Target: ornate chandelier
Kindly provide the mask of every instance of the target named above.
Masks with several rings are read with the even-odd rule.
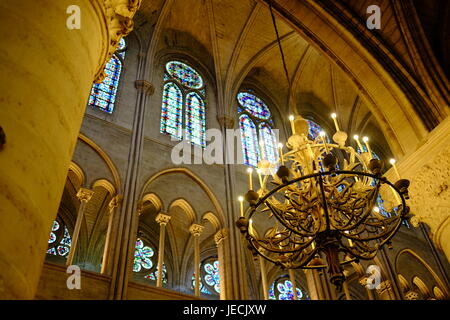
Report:
[[[404,220],[410,219],[409,208],[404,201],[408,198],[409,181],[399,177],[395,162],[391,160],[399,181],[393,183],[383,176],[384,162],[373,157],[367,138],[362,139],[366,146],[364,150],[358,136],[354,137],[357,143],[360,153],[351,146],[346,146],[347,134],[339,129],[335,114],[332,114],[337,131],[333,137],[333,142],[329,142],[323,130],[315,140],[308,140],[308,122],[301,118],[290,118],[293,133],[286,145],[290,151],[284,154],[279,144],[279,159],[275,164],[264,159],[258,163],[259,191],[252,184],[252,170],[249,169],[249,190],[244,197],[249,206],[244,213],[242,196],[239,200],[241,204],[241,215],[236,224],[248,242],[248,246],[255,256],[259,255],[279,266],[289,269],[314,269],[327,268],[330,275],[330,281],[340,290],[344,279],[343,266],[352,262],[373,259],[377,253],[396,233]],[[379,208],[380,194],[383,194],[384,206]],[[325,260],[320,259],[321,255],[325,256]]]

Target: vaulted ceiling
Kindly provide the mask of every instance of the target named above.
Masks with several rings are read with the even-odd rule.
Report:
[[[388,145],[366,103],[359,93],[356,87],[342,71],[305,40],[287,24],[276,16],[276,21],[286,62],[287,69],[291,84],[287,80],[269,8],[258,1],[250,0],[144,0],[138,13],[135,18],[135,30],[148,45],[148,51],[154,55],[166,51],[184,52],[197,60],[211,75],[217,90],[219,112],[233,116],[235,104],[234,96],[242,85],[251,84],[257,87],[284,116],[293,111],[318,122],[328,131],[334,132],[334,128],[329,114],[337,111],[341,128],[351,135],[358,133],[368,135],[374,143],[374,149],[382,156],[391,156]]]

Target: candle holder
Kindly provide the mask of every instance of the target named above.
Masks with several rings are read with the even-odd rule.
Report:
[[[409,180],[401,179],[394,184],[383,176],[384,162],[376,159],[367,160],[353,148],[345,145],[342,134],[337,136],[333,143],[328,143],[323,134],[314,140],[307,139],[307,132],[298,132],[289,138],[286,147],[291,150],[280,156],[284,163],[273,163],[271,167],[276,168],[258,192],[251,190],[244,196],[249,205],[243,217],[239,218],[236,225],[247,240],[252,252],[284,268],[328,269],[332,283],[340,290],[345,277],[343,273],[343,265],[356,261],[373,259],[382,247],[389,244],[404,220],[409,220],[411,216],[405,200],[408,196]],[[389,213],[380,210],[377,203],[381,185],[390,188],[400,201],[392,207]],[[322,264],[313,263],[322,255]],[[249,232],[249,221],[251,221],[251,232]]]

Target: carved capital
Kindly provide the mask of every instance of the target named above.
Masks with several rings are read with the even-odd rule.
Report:
[[[235,121],[233,117],[225,116],[218,116],[217,118],[221,126],[225,127],[227,129],[233,129],[234,127],[234,121]]]
[[[228,230],[224,228],[224,229],[219,230],[214,236],[214,238],[216,245],[220,245],[224,239],[226,239],[228,236]]]
[[[133,16],[139,8],[142,0],[105,0],[101,2],[109,35],[109,40],[106,58],[103,64],[99,68],[94,78],[94,83],[99,83],[103,81],[106,76],[104,70],[106,64],[116,50],[121,38],[129,34],[132,30],[134,25],[133,22]]]
[[[195,237],[200,237],[200,236],[204,229],[204,226],[197,224],[192,224],[189,229],[189,232]]]
[[[419,298],[419,294],[416,292],[411,290],[409,291],[405,294],[405,299],[408,300],[418,300]]]
[[[381,282],[379,286],[376,289],[378,295],[382,295],[385,291],[387,291],[391,290],[392,286],[390,281],[388,280]]]
[[[80,188],[77,193],[77,197],[80,201],[88,203],[86,202],[90,201],[90,200],[94,193],[95,192],[89,189],[84,188]]]
[[[165,225],[170,221],[171,217],[171,216],[161,213],[160,213],[156,216],[155,220],[158,224],[166,226]]]
[[[359,280],[360,285],[364,287],[367,287],[368,279],[368,277],[364,276],[365,277],[361,277]]]
[[[108,205],[109,211],[110,212],[111,212],[116,208],[120,206],[123,200],[123,196],[121,195],[116,195],[116,196],[112,198]]]
[[[136,80],[135,83],[135,87],[138,91],[142,91],[145,94],[149,96],[154,94],[154,88],[153,84],[145,80]]]

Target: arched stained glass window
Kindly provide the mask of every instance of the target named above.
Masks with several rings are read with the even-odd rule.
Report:
[[[106,77],[102,82],[93,84],[88,103],[90,105],[98,108],[108,113],[113,113],[119,81],[122,70],[122,62],[125,57],[126,44],[124,39],[122,38],[119,43],[118,49],[107,63],[105,69]]]
[[[238,103],[239,121],[241,136],[242,147],[244,156],[244,163],[250,166],[257,167],[258,162],[263,159],[275,162],[278,160],[278,150],[276,146],[277,141],[273,128],[273,123],[271,117],[271,113],[267,105],[259,98],[255,95],[249,92],[240,92],[237,96]]]
[[[244,156],[245,164],[256,167],[258,163],[258,159],[260,158],[259,154],[259,150],[257,132],[255,125],[251,119],[247,115],[243,114],[239,120]]]
[[[183,108],[182,93],[178,86],[172,82],[164,84],[162,108],[161,123],[160,132],[166,133],[178,139],[182,139],[182,110]]]
[[[48,242],[48,248],[47,253],[56,256],[61,256],[67,258],[71,245],[71,237],[69,232],[65,224],[59,218],[53,222],[52,228]]]
[[[276,138],[274,133],[271,127],[266,123],[261,123],[259,128],[260,138],[260,145],[263,159],[269,160],[272,163],[278,161],[277,157],[278,155],[276,147]]]
[[[133,266],[133,272],[137,274],[141,274],[144,279],[156,281],[158,274],[158,269],[156,264],[154,264],[153,259],[157,257],[155,257],[155,251],[150,245],[146,245],[142,239],[138,238],[135,244],[135,248]],[[163,264],[163,269],[162,282],[167,284],[167,270],[165,264]]]
[[[220,293],[220,287],[219,266],[219,262],[220,261],[216,260],[214,261],[205,263],[203,267],[206,273],[204,276],[204,280],[207,285],[215,290],[216,293]]]
[[[288,276],[282,276],[275,280],[271,285],[269,289],[269,300],[294,300],[294,296],[293,285],[291,281],[289,280]],[[296,291],[298,300],[310,300],[305,290],[302,290],[297,284]]]
[[[205,109],[203,100],[196,92],[192,92],[187,95],[186,100],[186,139],[196,145],[200,146],[204,146],[206,140],[205,117]]]
[[[202,147],[206,147],[206,111],[205,98],[206,92],[203,80],[197,71],[185,63],[178,61],[171,61],[166,64],[164,76],[165,85],[163,91],[162,111],[161,118],[161,127],[160,132],[167,134],[180,140],[183,138],[183,129],[185,129],[185,139],[195,145]],[[183,117],[183,107],[185,116]]]

